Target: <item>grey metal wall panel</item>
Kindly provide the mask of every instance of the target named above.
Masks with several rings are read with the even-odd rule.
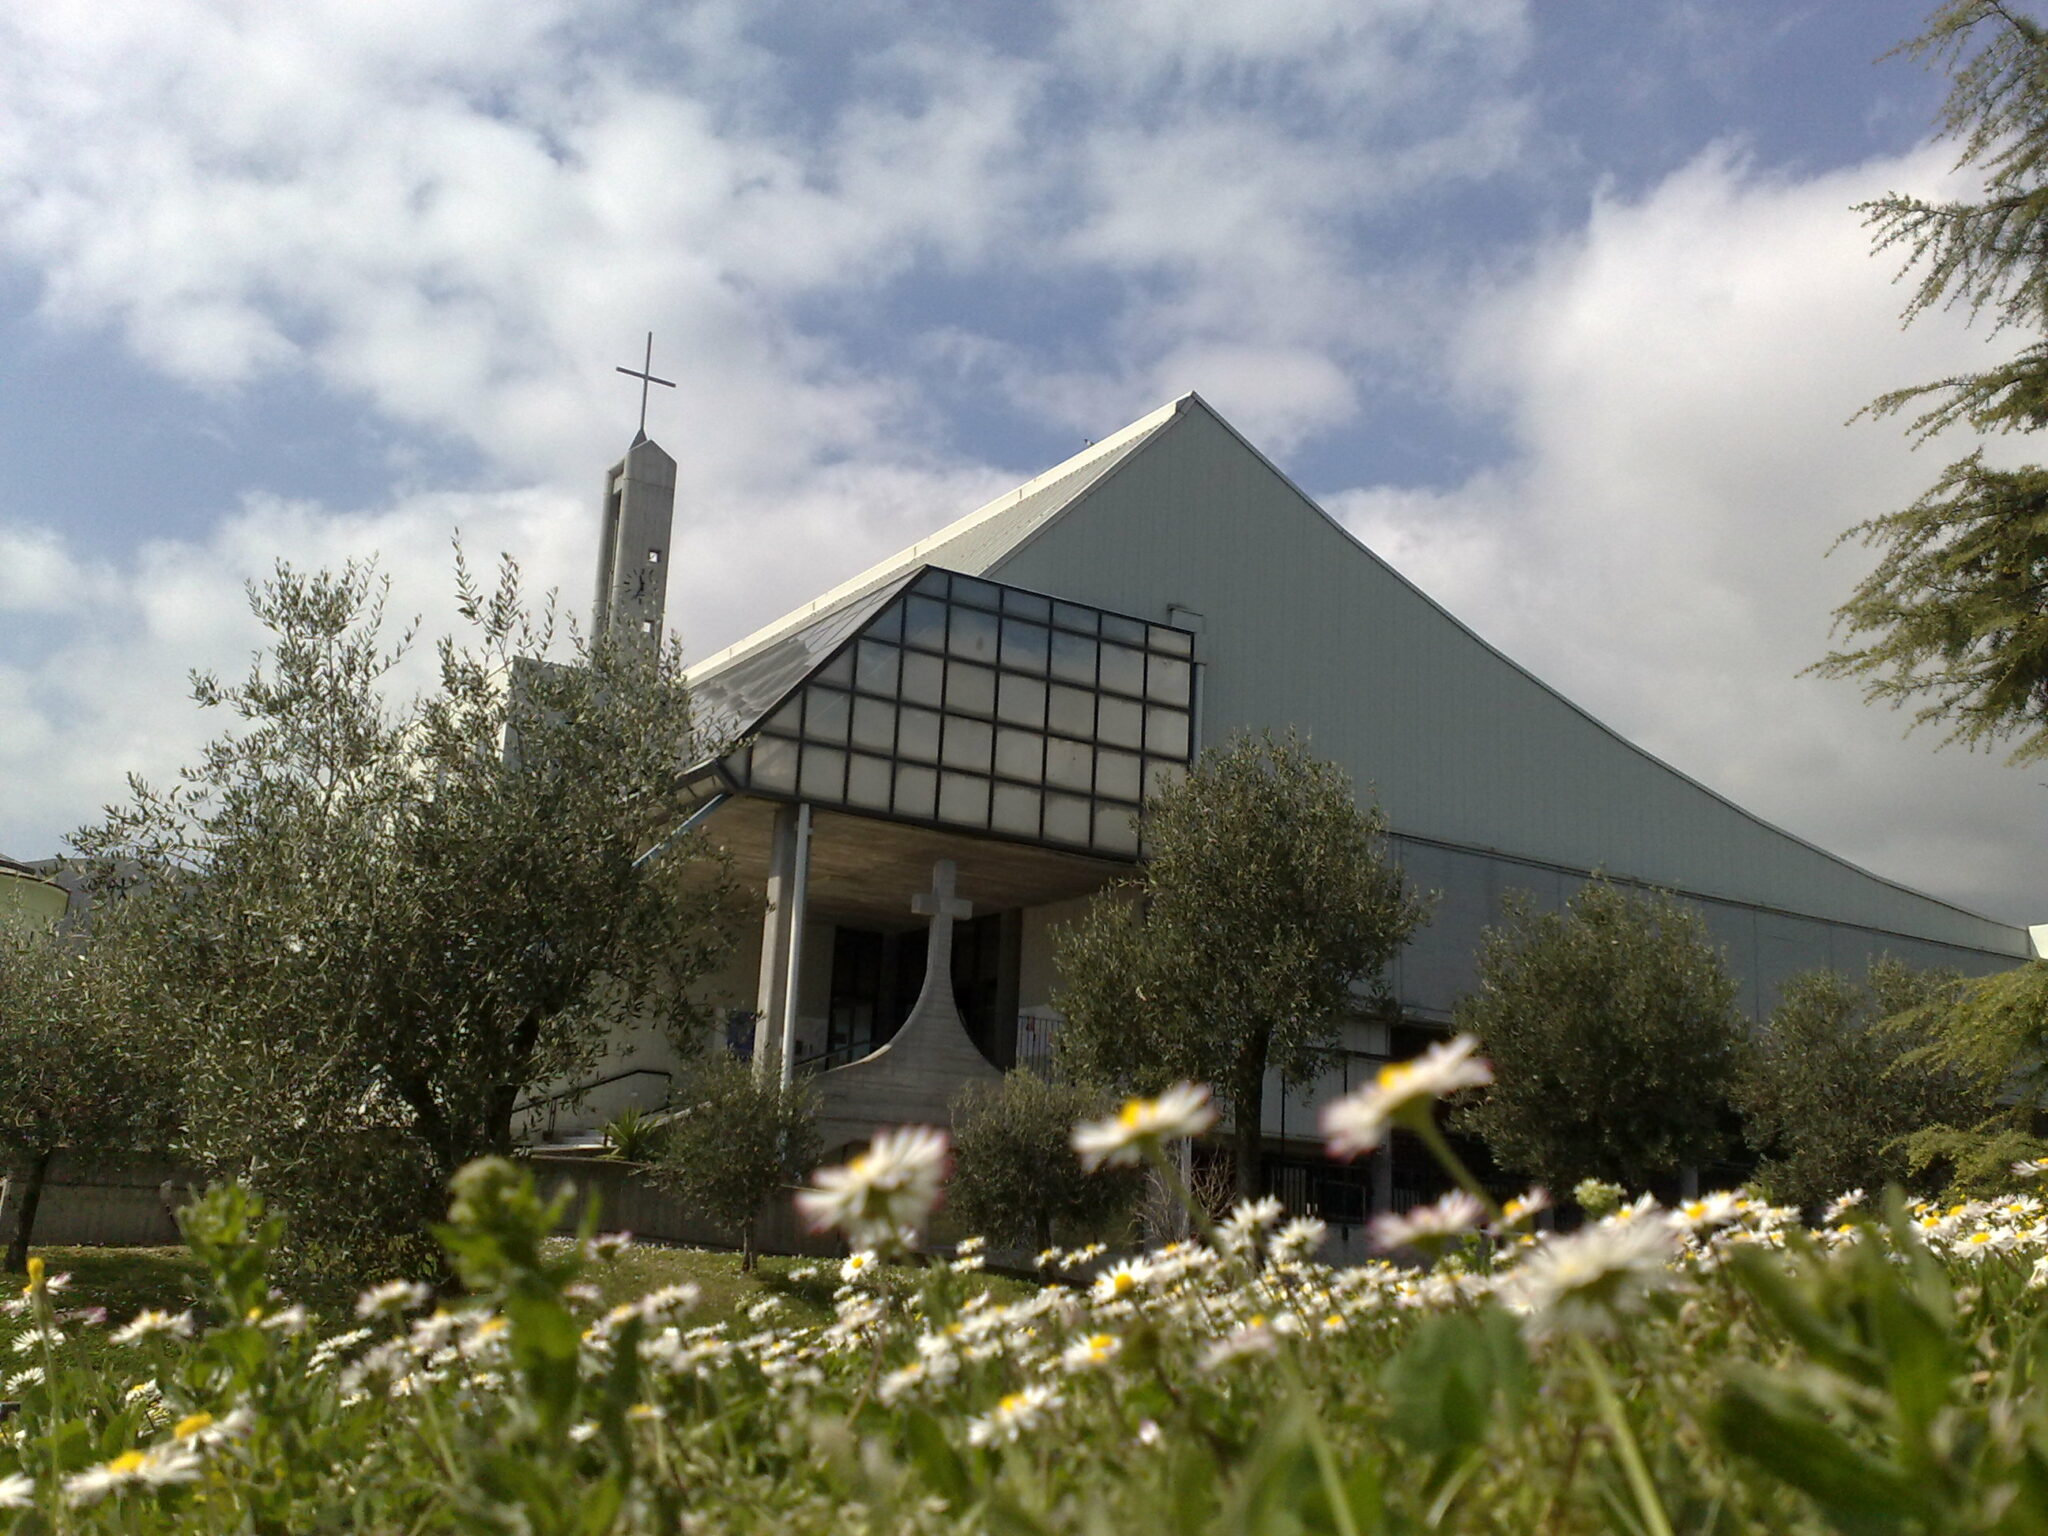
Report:
[[[1618,737],[1479,640],[1357,543],[1198,401],[1188,400],[1177,417],[988,572],[1001,580],[1163,620],[1172,604],[1203,614],[1204,743],[1213,745],[1240,728],[1297,726],[1382,802],[1396,831],[1586,871],[1593,868],[1706,897],[1809,915],[2017,959],[2030,954],[2025,930],[1969,913],[1864,872],[1756,819]]]

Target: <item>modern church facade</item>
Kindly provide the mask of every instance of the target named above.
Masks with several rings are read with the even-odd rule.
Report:
[[[1276,1190],[1344,1226],[1375,1205],[1407,1203],[1390,1163],[1361,1187],[1319,1174],[1314,1106],[1440,1030],[1475,979],[1480,936],[1515,890],[1558,904],[1593,874],[1675,891],[1701,911],[1755,1018],[1769,1013],[1788,977],[1821,967],[1858,973],[1876,955],[1982,974],[2032,957],[2030,934],[1877,877],[1760,820],[1628,743],[1476,637],[1350,536],[1205,403],[1189,394],[689,670],[699,720],[724,750],[701,765],[695,824],[726,847],[760,910],[744,952],[703,994],[729,1017],[731,1043],[778,1069],[816,1075],[831,1147],[893,1120],[940,1120],[965,1083],[1046,1059],[1059,1026],[1053,931],[1141,857],[1144,797],[1186,774],[1195,755],[1244,731],[1295,729],[1379,802],[1410,883],[1438,895],[1431,916],[1387,976],[1402,1020],[1348,1024],[1337,1070],[1307,1088],[1269,1086],[1265,1117]],[[642,441],[610,480],[601,591],[633,592],[633,622],[659,628],[659,588],[620,564],[625,552],[666,551],[674,466]],[[627,1103],[660,1105],[673,1064],[653,1035],[624,1040],[582,1108],[555,1129],[591,1128]]]

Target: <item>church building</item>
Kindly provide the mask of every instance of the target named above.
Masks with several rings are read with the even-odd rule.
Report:
[[[1513,890],[1556,905],[1595,872],[1679,893],[1704,916],[1754,1018],[1768,1014],[1788,977],[1820,967],[1858,973],[1876,956],[1982,974],[2032,957],[2030,934],[1872,874],[1756,817],[1623,739],[1483,641],[1365,548],[1195,394],[1182,397],[688,670],[701,727],[719,750],[697,768],[702,797],[691,821],[728,849],[757,910],[744,951],[704,994],[726,1012],[732,1044],[779,1070],[811,1075],[824,1098],[828,1149],[894,1121],[943,1121],[964,1084],[1047,1059],[1059,1028],[1053,931],[1143,855],[1143,801],[1237,732],[1294,729],[1384,808],[1394,857],[1435,908],[1387,976],[1402,1019],[1347,1025],[1341,1063],[1322,1083],[1267,1095],[1268,1175],[1277,1193],[1341,1226],[1408,1196],[1390,1159],[1361,1185],[1344,1183],[1318,1154],[1315,1106],[1448,1026],[1455,1001],[1475,984],[1479,938]],[[674,488],[674,461],[643,438],[610,476],[599,582],[599,622],[659,630]],[[659,1107],[672,1064],[653,1037],[622,1043],[604,1081],[554,1133],[588,1132],[628,1103]]]

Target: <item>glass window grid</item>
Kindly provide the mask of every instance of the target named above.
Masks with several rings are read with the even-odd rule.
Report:
[[[1192,752],[1159,749],[1169,739],[1190,747],[1191,709],[1159,700],[1177,682],[1192,692],[1192,638],[1183,632],[933,570],[862,632],[870,646],[883,638],[901,651],[890,666],[852,668],[852,646],[773,715],[762,732],[775,740],[774,761],[788,762],[795,775],[773,771],[760,787],[904,816],[1133,856],[1139,851],[1141,805],[1124,792],[1134,779],[1140,796],[1185,776]],[[1094,638],[1094,726],[1086,736],[1053,730],[1042,713],[1036,724],[1001,713],[982,676],[1056,684],[1050,669],[1013,655],[997,616]],[[904,696],[905,663],[912,654],[951,660],[939,673],[956,675],[966,661],[976,682],[971,702],[946,683],[937,760],[903,754],[903,709],[932,707]],[[981,751],[1000,733],[1039,737],[1038,774],[1024,777],[1005,771],[1004,754]],[[887,705],[894,734],[886,750],[850,734],[849,723],[864,701]],[[1055,784],[1049,762],[1058,743],[1085,751],[1093,777],[1087,788]],[[1120,689],[1103,686],[1103,642],[1126,647],[1140,658],[1139,678]],[[1143,721],[1143,752],[1119,728],[1113,741],[1102,736],[1104,704],[1123,722],[1135,708]],[[975,742],[971,758],[951,746],[955,731]],[[923,598],[915,625],[905,620],[911,597]],[[992,617],[956,620],[958,608]],[[914,670],[930,677],[928,661]]]

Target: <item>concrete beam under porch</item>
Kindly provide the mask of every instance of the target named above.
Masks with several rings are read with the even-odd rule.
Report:
[[[906,932],[924,925],[910,910],[910,897],[929,888],[933,863],[942,858],[956,862],[958,892],[983,912],[1039,907],[1085,896],[1131,871],[1132,865],[1079,853],[836,810],[813,809],[807,885],[807,917]],[[764,890],[774,865],[776,815],[785,802],[741,794],[721,804],[703,823],[705,834],[729,852],[741,890]]]

